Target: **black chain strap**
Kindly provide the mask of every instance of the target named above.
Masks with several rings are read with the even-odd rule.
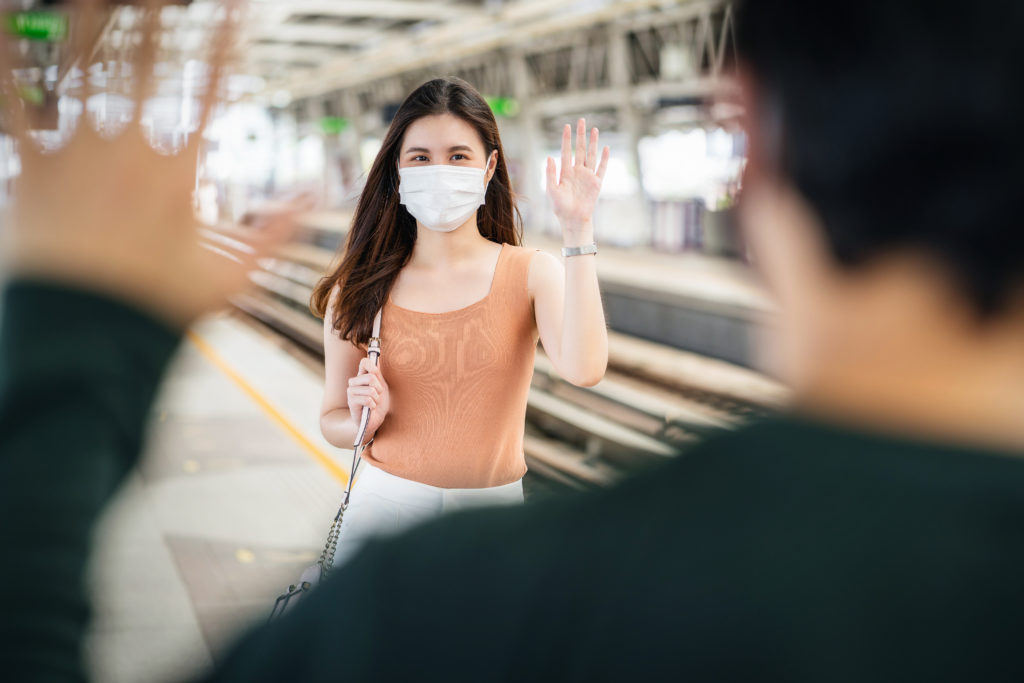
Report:
[[[339,538],[341,524],[344,512],[347,508],[347,504],[343,504],[339,509],[335,517],[329,532],[325,546],[320,556],[318,563],[320,567],[320,581],[324,580],[333,566],[334,559]]]

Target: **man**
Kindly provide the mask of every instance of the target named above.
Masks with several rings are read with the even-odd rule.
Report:
[[[1024,244],[1018,224],[1024,148],[1013,127],[1024,119],[1024,4],[985,0],[959,4],[897,0],[852,3],[758,0],[743,6],[738,27],[751,153],[742,216],[755,255],[783,310],[775,357],[796,391],[794,413],[709,441],[662,469],[593,495],[517,510],[496,510],[457,516],[369,548],[287,617],[244,638],[209,680],[626,680],[669,677],[693,680],[1022,680],[1018,635],[1024,616],[1024,400]],[[143,313],[102,297],[22,280],[9,288],[0,367],[0,440],[4,603],[19,608],[20,621],[3,623],[4,669],[74,675],[84,611],[79,584],[88,526],[135,455],[144,408],[176,337],[150,315],[178,329],[211,303],[185,286],[188,307],[142,289],[131,296]],[[66,197],[67,187],[43,182],[28,165],[18,196],[24,222],[12,228],[33,247],[23,251],[21,274],[117,295],[135,275],[113,252],[83,259],[42,238],[76,222],[103,235],[112,212],[81,197],[72,215],[43,212]],[[132,167],[141,184],[171,171],[138,166],[126,143],[109,143],[88,159],[64,158],[74,172]],[[126,222],[155,220],[171,262],[194,241],[158,227],[174,223],[151,207],[130,203]],[[187,284],[184,274],[160,273],[166,285]],[[143,260],[154,245],[139,243],[133,255]],[[167,204],[183,210],[184,193]]]

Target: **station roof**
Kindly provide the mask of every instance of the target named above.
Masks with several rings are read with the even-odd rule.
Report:
[[[237,55],[241,73],[252,78],[248,94],[269,99],[282,92],[289,100],[312,97],[443,64],[455,64],[487,53],[493,58],[525,49],[548,36],[582,34],[596,26],[625,24],[642,15],[654,16],[671,10],[719,4],[719,0],[249,0],[246,21]],[[189,56],[201,55],[211,27],[219,21],[221,0],[171,0],[164,14],[165,50]],[[125,44],[139,13],[130,5],[143,5],[143,0],[113,0],[117,8],[97,41],[116,50]],[[68,4],[68,0],[0,0],[0,7],[16,5],[36,9]],[[37,61],[43,63],[54,54],[47,53]]]
[[[582,28],[648,9],[687,4],[691,0],[251,0],[249,24],[241,52],[245,72],[263,79],[269,93],[283,88],[296,97],[315,95],[418,68],[517,45],[543,35],[577,26]],[[188,10],[191,21],[202,24],[215,8],[216,0],[192,0]]]

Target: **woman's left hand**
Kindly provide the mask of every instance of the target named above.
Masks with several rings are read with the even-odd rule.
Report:
[[[554,160],[549,157],[547,161],[547,191],[552,201],[555,213],[563,228],[563,235],[567,240],[577,234],[591,230],[591,219],[607,167],[610,151],[606,145],[598,161],[598,129],[592,128],[587,146],[585,119],[580,118],[577,125],[575,160],[571,150],[572,132],[569,123],[564,126],[561,153],[561,170],[557,174]]]

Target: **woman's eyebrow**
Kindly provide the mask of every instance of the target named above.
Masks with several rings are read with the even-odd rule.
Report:
[[[459,151],[472,152],[472,148],[467,145],[455,145],[457,146],[450,147],[448,151],[449,153]],[[405,154],[416,152],[417,153],[428,153],[431,151],[422,147],[412,147],[405,150]]]

